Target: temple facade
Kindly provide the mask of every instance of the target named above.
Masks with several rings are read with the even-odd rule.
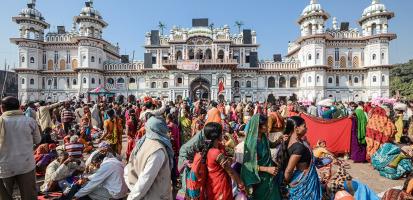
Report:
[[[308,100],[318,100],[329,97],[344,101],[368,100],[377,97],[389,97],[389,70],[392,66],[389,62],[389,42],[397,37],[387,29],[389,21],[395,15],[377,0],[373,0],[363,12],[358,22],[360,28],[351,28],[345,21],[339,24],[336,18],[332,17],[332,23],[329,27],[326,23],[331,17],[316,0],[311,0],[298,17],[299,37],[294,41],[288,43],[288,53],[283,57],[276,55],[270,60],[264,60],[259,57],[259,45],[257,41],[257,33],[253,30],[245,29],[232,32],[227,24],[217,28],[206,19],[192,19],[192,27],[184,28],[173,26],[171,30],[165,34],[162,30],[153,30],[145,34],[144,39],[145,52],[143,61],[131,61],[126,57],[119,54],[119,45],[114,45],[102,38],[102,33],[108,25],[91,0],[86,2],[79,15],[74,16],[72,30],[67,30],[62,26],[58,26],[57,31],[45,34],[45,30],[50,26],[37,8],[35,0],[31,0],[27,5],[13,20],[19,27],[20,35],[10,40],[19,47],[19,64],[16,70],[18,77],[19,98],[23,101],[43,100],[56,101],[72,98],[101,86],[119,95],[127,96],[132,95],[139,97],[146,95],[173,100],[188,98],[195,99],[199,98],[230,101],[264,101],[269,98]]]

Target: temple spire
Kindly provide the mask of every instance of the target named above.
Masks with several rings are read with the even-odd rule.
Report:
[[[372,0],[372,5],[380,3],[379,0]]]
[[[310,3],[311,4],[317,4],[319,2],[316,0],[311,0]]]

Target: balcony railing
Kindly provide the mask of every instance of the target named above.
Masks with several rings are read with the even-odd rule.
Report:
[[[104,66],[104,70],[109,71],[129,71],[134,70],[134,71],[138,70],[142,70],[144,67],[144,63],[142,62],[135,62],[133,63],[123,63],[109,64],[105,64]]]
[[[193,62],[199,62],[200,65],[205,65],[222,64],[238,64],[238,61],[235,59],[194,59],[190,60],[163,60],[162,63],[164,65],[176,65],[180,62],[186,62],[184,61]]]
[[[269,70],[291,70],[298,69],[300,66],[301,65],[297,62],[272,62],[266,61],[268,62],[260,62],[258,65],[260,69]]]

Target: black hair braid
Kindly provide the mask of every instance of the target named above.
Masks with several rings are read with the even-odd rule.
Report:
[[[300,126],[304,124],[305,122],[306,121],[302,118],[298,116],[294,116],[286,119],[286,126],[284,131],[284,135],[288,135],[288,139],[282,143],[282,145],[277,157],[277,162],[280,167],[280,168],[284,172],[288,164],[289,159],[288,146],[290,139],[295,128]]]
[[[210,148],[211,149],[213,147],[215,140],[220,139],[222,136],[222,125],[219,123],[213,122],[209,122],[211,123],[206,124],[204,128],[204,133],[206,140],[205,139],[204,144],[201,148],[202,163],[205,164],[206,162],[207,154]]]

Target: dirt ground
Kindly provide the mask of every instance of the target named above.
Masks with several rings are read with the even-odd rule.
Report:
[[[365,163],[362,164],[358,163],[353,163],[352,161],[348,161],[351,167],[352,168],[347,171],[354,177],[352,178],[359,180],[370,187],[372,189],[377,193],[380,193],[389,189],[390,188],[397,186],[402,186],[404,182],[404,179],[398,180],[392,180],[379,176],[381,175],[377,172],[379,171],[374,170],[370,163]]]

